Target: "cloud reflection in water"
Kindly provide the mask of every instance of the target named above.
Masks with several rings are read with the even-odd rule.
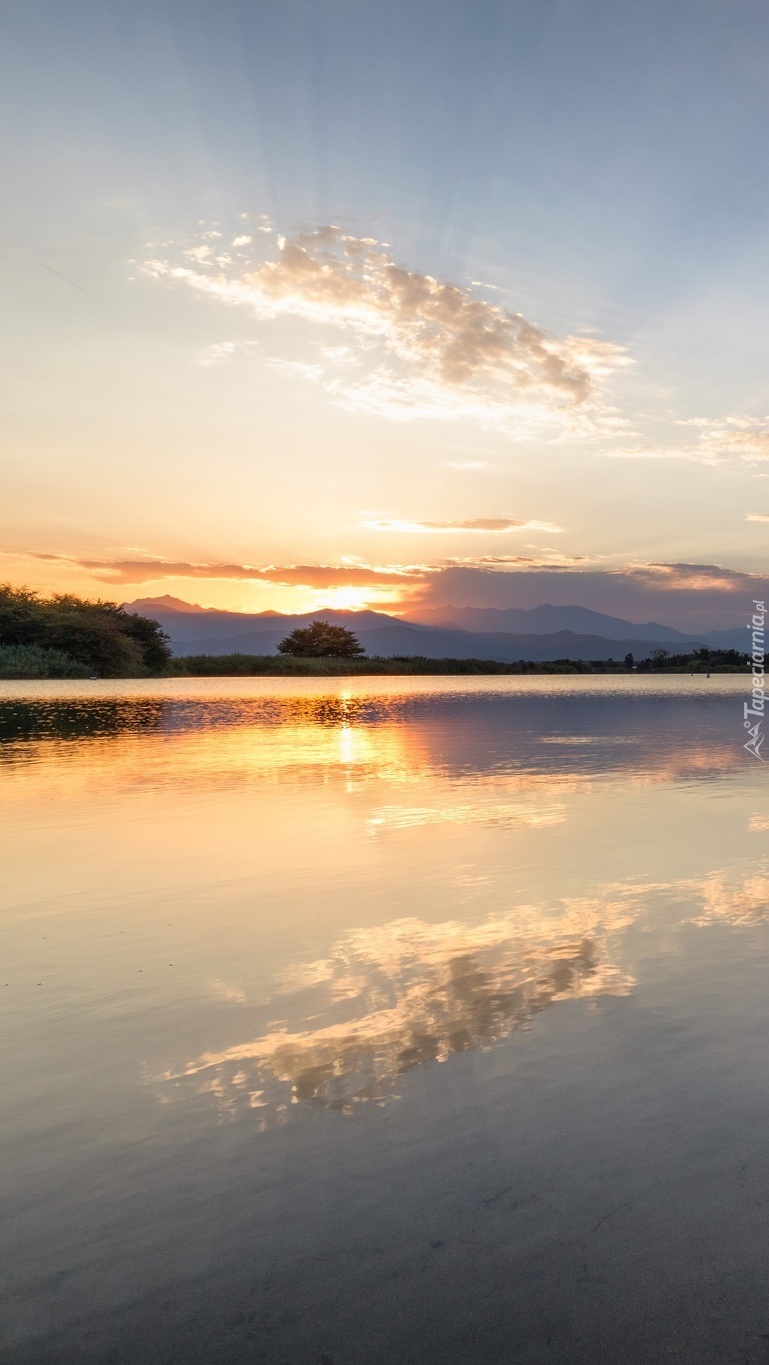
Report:
[[[285,1117],[290,1105],[302,1101],[348,1113],[364,1101],[385,1102],[402,1074],[424,1063],[445,1061],[451,1054],[490,1045],[527,1026],[538,1013],[568,999],[627,994],[635,983],[612,963],[609,936],[634,919],[629,901],[574,901],[547,915],[538,907],[524,907],[474,926],[455,921],[433,924],[415,918],[399,919],[377,927],[355,930],[339,939],[327,958],[293,967],[279,976],[270,1008],[287,1011],[294,1027],[283,1022],[251,1040],[223,1050],[207,1052],[160,1078],[184,1093],[211,1094],[226,1110],[259,1109],[262,1128]]]
[[[394,1096],[399,1077],[422,1064],[446,1061],[452,1054],[490,1046],[531,1025],[537,1014],[566,1001],[628,995],[638,983],[618,961],[621,932],[636,923],[654,903],[701,905],[700,914],[676,921],[699,929],[720,923],[749,928],[769,921],[769,875],[756,867],[737,875],[715,871],[703,878],[661,883],[627,883],[609,887],[604,898],[566,900],[555,906],[524,906],[476,925],[454,921],[432,924],[413,917],[347,933],[334,944],[328,957],[290,967],[276,978],[270,1010],[286,1012],[292,1022],[273,1022],[265,1032],[239,1045],[206,1052],[157,1079],[181,1096],[211,1096],[225,1114],[256,1110],[260,1130],[285,1121],[293,1105],[303,1103],[348,1114],[365,1101],[382,1104]]]

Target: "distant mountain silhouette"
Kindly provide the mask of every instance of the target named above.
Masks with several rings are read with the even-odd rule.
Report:
[[[153,616],[157,619],[160,611],[182,612],[186,614],[203,614],[212,612],[217,613],[217,608],[204,608],[196,604],[190,604],[170,595],[155,598],[138,599],[129,604],[124,604],[128,610]]]
[[[546,604],[532,609],[509,608],[505,609],[445,606],[438,608],[427,608],[407,613],[404,619],[411,622],[433,626],[452,626],[475,632],[500,632],[520,634],[543,634],[564,630],[577,633],[599,635],[608,639],[668,640],[681,643],[691,637],[671,627],[656,623],[638,624],[578,606],[557,606]]]
[[[158,619],[168,634],[175,655],[244,653],[271,654],[285,635],[318,619],[352,629],[369,655],[406,655],[433,658],[473,658],[510,662],[525,659],[541,663],[562,658],[585,659],[621,659],[629,652],[641,659],[657,648],[679,653],[695,645],[745,649],[745,629],[707,632],[689,636],[657,623],[641,626],[583,608],[543,606],[533,610],[449,607],[430,610],[436,622],[398,618],[374,611],[347,611],[327,609],[301,614],[227,612],[190,605],[171,597],[140,599],[125,606]],[[449,620],[449,614],[460,615],[462,623]],[[528,627],[525,631],[510,629],[520,623]],[[577,629],[557,624],[569,620]]]

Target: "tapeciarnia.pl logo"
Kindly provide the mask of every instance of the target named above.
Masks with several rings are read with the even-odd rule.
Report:
[[[765,738],[763,727],[765,708],[765,638],[764,627],[766,611],[764,602],[753,600],[754,612],[747,628],[751,631],[752,688],[750,703],[744,702],[744,727],[749,733],[750,738],[743,747],[761,761],[767,761],[761,753],[761,747]]]

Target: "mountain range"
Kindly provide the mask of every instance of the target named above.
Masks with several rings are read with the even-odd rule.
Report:
[[[690,635],[657,623],[634,623],[577,606],[562,607],[545,605],[530,610],[457,607],[449,606],[415,611],[402,618],[370,610],[350,611],[323,609],[295,616],[272,611],[250,614],[202,607],[168,596],[125,603],[126,609],[154,617],[168,634],[174,655],[247,653],[263,655],[273,653],[279,641],[292,631],[319,619],[352,629],[369,656],[420,656],[430,658],[473,658],[511,662],[524,659],[540,663],[562,658],[583,659],[623,658],[629,652],[641,659],[659,647],[673,654],[700,645],[716,648],[747,648],[744,627]]]

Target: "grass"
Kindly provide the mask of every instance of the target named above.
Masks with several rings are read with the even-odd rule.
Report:
[[[549,663],[514,662],[451,658],[435,659],[413,656],[376,657],[350,660],[327,658],[304,658],[282,655],[257,656],[237,653],[223,656],[207,655],[186,656],[173,659],[172,675],[193,677],[208,676],[347,677],[370,676],[438,675],[514,675],[534,673],[555,674],[591,673],[597,671],[593,665],[577,661],[561,661]]]
[[[628,674],[632,672],[622,662],[611,660],[582,661],[565,659],[548,662],[519,661],[507,662],[469,658],[434,659],[417,656],[372,657],[349,660],[330,658],[308,658],[275,654],[263,656],[234,653],[225,655],[201,655],[174,657],[163,671],[124,672],[123,677],[307,677],[543,675],[606,674]],[[10,680],[91,677],[91,671],[61,651],[33,646],[0,646],[0,679]],[[677,662],[652,668],[642,665],[637,671],[641,674],[749,672],[751,666],[707,664],[698,660],[684,664]]]

